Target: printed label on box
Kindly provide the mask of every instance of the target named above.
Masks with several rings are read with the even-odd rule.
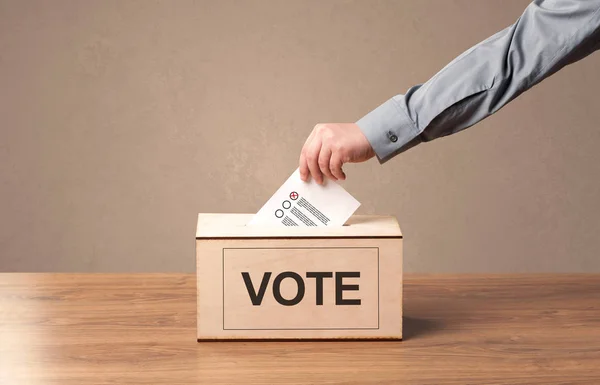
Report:
[[[302,248],[223,248],[223,330],[330,330],[379,329],[379,251],[377,247],[359,247],[337,248],[308,247]]]

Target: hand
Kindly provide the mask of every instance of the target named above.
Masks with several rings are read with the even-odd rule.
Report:
[[[375,155],[374,151],[367,139],[357,125],[352,123],[330,123],[326,124],[317,124],[303,146],[299,162],[300,176],[303,181],[307,181],[311,174],[318,184],[322,184],[324,175],[334,180],[345,180],[346,176],[342,169],[343,163],[354,163],[363,162],[371,158]]]

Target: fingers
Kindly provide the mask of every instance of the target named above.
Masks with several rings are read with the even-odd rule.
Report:
[[[305,150],[303,149],[300,156],[299,163],[299,169],[301,180],[305,181],[306,182],[308,180],[309,172],[308,164],[306,158],[305,154]]]
[[[342,169],[343,162],[342,159],[340,152],[334,152],[331,157],[330,163],[329,167],[332,174],[339,180],[345,180],[346,176]]]
[[[343,138],[341,133],[336,133],[336,126],[332,127],[320,124],[315,127],[306,141],[301,152],[299,160],[299,170],[301,179],[306,182],[312,176],[317,184],[322,184],[326,176],[333,180],[345,180],[346,176],[342,169],[344,159],[348,160],[348,155],[344,156],[345,151],[342,151],[343,145],[339,143]]]
[[[306,182],[308,180],[310,173],[309,166],[308,168],[307,154],[309,150],[311,142],[315,135],[316,127],[315,127],[307,139],[301,151],[299,162],[299,170],[301,179]]]
[[[332,156],[332,151],[330,147],[324,144],[322,145],[318,160],[319,169],[323,174],[331,179],[338,180],[332,173],[330,169],[330,160]]]
[[[323,184],[323,175],[321,172],[318,162],[322,144],[321,140],[317,135],[311,142],[309,147],[306,152],[306,159],[310,173],[315,180],[319,184]]]

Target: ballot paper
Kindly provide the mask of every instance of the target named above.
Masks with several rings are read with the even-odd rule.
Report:
[[[248,225],[283,226],[297,226],[301,227],[316,226],[342,226],[359,207],[360,203],[346,191],[343,187],[333,180],[325,178],[323,185],[317,184],[312,177],[306,182],[302,181],[298,169],[296,170],[249,222]]]

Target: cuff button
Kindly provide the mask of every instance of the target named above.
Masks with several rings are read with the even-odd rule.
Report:
[[[396,135],[392,135],[388,138],[392,141],[390,142],[395,142],[393,143],[397,142],[398,138]]]

